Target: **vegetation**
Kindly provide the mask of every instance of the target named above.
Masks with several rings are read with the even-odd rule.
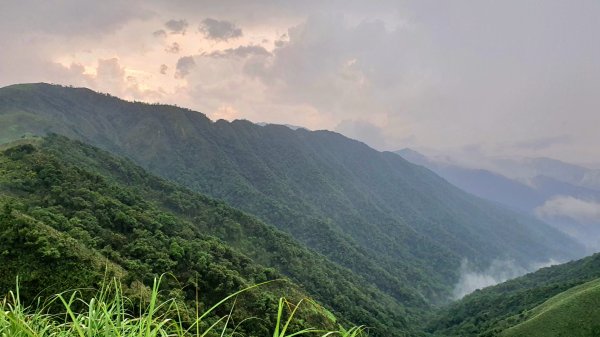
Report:
[[[60,337],[112,336],[125,337],[147,337],[170,336],[174,337],[227,336],[246,336],[238,331],[241,326],[258,317],[248,317],[236,323],[232,315],[235,309],[235,301],[237,296],[260,285],[250,287],[228,296],[203,312],[197,312],[193,320],[186,322],[180,313],[189,311],[173,299],[161,301],[159,291],[160,280],[155,280],[147,303],[139,303],[124,296],[121,284],[117,281],[108,282],[90,299],[83,298],[79,291],[65,292],[53,296],[48,303],[40,304],[36,308],[26,307],[20,301],[19,288],[14,292],[10,292],[0,303],[0,336],[23,337],[53,336]],[[361,336],[366,329],[359,325],[346,330],[340,326],[335,330],[321,330],[314,328],[307,328],[296,331],[289,331],[290,325],[302,304],[303,300],[296,304],[290,303],[284,298],[279,298],[276,320],[271,328],[273,337],[289,337],[310,334],[314,336],[329,336],[352,337]],[[233,302],[228,314],[219,318],[208,327],[201,322],[214,310],[228,302]],[[48,312],[48,306],[54,302],[61,303],[62,312],[53,314]],[[138,311],[134,313],[135,303],[138,307]]]
[[[595,280],[600,276],[600,253],[580,260],[541,269],[536,272],[481,290],[476,291],[441,311],[430,325],[428,330],[443,336],[497,336],[503,331],[525,331],[543,322],[551,329],[563,328],[564,336],[577,336],[568,333],[571,329],[568,324],[582,324],[581,329],[573,330],[583,332],[587,329],[595,329],[595,325],[585,323],[598,315],[598,306],[591,310],[598,300]],[[565,325],[549,324],[547,320],[556,319],[556,312],[563,316],[560,323]],[[587,308],[587,315],[577,315],[577,308]],[[525,321],[522,327],[506,330]],[[536,315],[552,307],[553,309],[538,317]],[[561,334],[548,334],[547,336],[557,336]]]
[[[528,312],[524,313],[526,319],[521,323],[502,332],[501,336],[508,337],[543,337],[554,336],[587,337],[600,336],[600,279],[595,280],[572,288],[553,297],[547,301]]]
[[[581,256],[584,250],[566,236],[538,221],[511,212],[461,192],[424,168],[412,165],[393,153],[381,153],[332,132],[296,130],[274,125],[258,126],[246,121],[211,121],[200,113],[171,106],[131,103],[88,90],[37,84],[12,86],[0,89],[0,134],[5,139],[16,139],[24,135],[43,135],[54,132],[84,141],[129,158],[150,171],[196,191],[225,201],[292,235],[296,239],[336,264],[354,273],[345,280],[359,279],[376,286],[376,292],[412,308],[422,308],[424,303],[446,303],[457,280],[461,260],[467,258],[475,266],[486,266],[493,259],[511,259],[525,267],[534,262]],[[172,202],[185,212],[186,199],[173,196]],[[348,303],[352,302],[339,297],[335,301]],[[325,273],[316,277],[325,280]],[[248,245],[243,252],[253,249]]]
[[[284,294],[294,301],[307,297],[315,298],[341,317],[372,327],[372,335],[400,335],[409,329],[408,321],[417,319],[426,306],[423,302],[407,311],[401,304],[349,271],[308,250],[284,233],[222,203],[192,192],[150,175],[130,162],[116,158],[93,147],[58,136],[51,136],[45,139],[25,141],[5,147],[0,156],[0,292],[4,293],[13,287],[15,274],[20,276],[22,298],[30,303],[39,295],[45,298],[63,290],[98,285],[106,274],[122,279],[126,295],[149,293],[141,290],[160,274],[169,273],[175,277],[163,282],[163,289],[179,302],[189,306],[196,300],[196,289],[200,289],[200,302],[204,309],[229,294],[253,284],[286,276],[294,281],[269,285],[257,293],[253,292],[238,300],[237,311],[244,316],[258,315],[261,320],[249,323],[243,329],[263,336],[268,326],[260,322],[274,322],[276,312],[271,310],[278,298]],[[325,325],[323,311],[305,314],[304,320]]]
[[[280,126],[258,126],[246,121],[212,122],[202,114],[177,107],[126,102],[87,90],[39,84],[0,88],[0,142],[17,141],[0,146],[0,294],[13,290],[15,275],[19,275],[20,293],[4,301],[0,320],[8,330],[26,326],[51,329],[59,335],[96,335],[90,319],[111,320],[126,337],[126,329],[176,336],[192,326],[215,335],[238,333],[249,336],[282,335],[318,326],[331,331],[341,324],[358,323],[370,327],[370,336],[494,336],[520,323],[520,330],[536,324],[545,315],[532,316],[545,301],[573,287],[599,278],[600,264],[598,256],[551,268],[471,294],[457,303],[441,309],[422,333],[425,317],[439,305],[447,303],[463,259],[480,268],[494,259],[508,258],[523,266],[550,258],[566,259],[582,255],[581,246],[544,224],[461,192],[424,168],[410,164],[395,154],[378,152],[332,132],[295,130]],[[235,310],[219,306],[209,310],[222,299],[254,284],[285,278],[235,297]],[[95,292],[108,277],[122,280],[108,298],[104,291]],[[99,317],[117,303],[111,299],[130,300],[130,307],[115,307],[116,316]],[[167,272],[159,293],[148,285]],[[101,147],[111,153],[52,133],[56,132]],[[66,289],[81,289],[73,296],[52,297]],[[114,156],[123,156],[169,181],[151,175],[128,160]],[[552,307],[550,313],[571,305],[570,299]],[[194,324],[199,312],[209,313],[199,324]],[[304,303],[304,298],[314,298],[314,305],[286,305]],[[344,332],[351,336],[362,331],[357,328]]]

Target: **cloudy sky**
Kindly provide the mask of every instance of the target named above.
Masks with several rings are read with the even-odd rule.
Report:
[[[247,119],[257,122],[287,123],[315,129],[335,130],[384,151],[408,147],[478,154],[548,156],[575,162],[600,162],[600,1],[534,1],[528,0],[494,1],[477,0],[467,1],[227,1],[154,1],[8,0],[0,2],[0,86],[25,82],[49,82],[88,87],[128,99],[176,104],[203,112],[213,119]]]

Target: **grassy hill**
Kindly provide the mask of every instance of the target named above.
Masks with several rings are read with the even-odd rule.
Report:
[[[495,259],[512,260],[523,267],[550,259],[568,259],[583,255],[583,249],[566,236],[536,220],[510,211],[462,192],[428,170],[409,163],[395,154],[378,152],[361,143],[327,131],[292,130],[286,127],[273,125],[259,126],[246,121],[211,121],[200,113],[178,107],[127,102],[86,89],[78,89],[42,84],[28,84],[0,88],[0,135],[3,140],[17,139],[23,135],[42,135],[52,131],[84,141],[128,158],[157,175],[179,183],[191,189],[225,201],[291,234],[294,238],[377,287],[380,291],[409,306],[415,306],[421,302],[442,303],[447,301],[457,280],[461,261],[466,258],[475,266],[484,267]]]
[[[227,205],[150,175],[127,160],[123,160],[95,148],[57,135],[43,139],[25,140],[0,148],[0,294],[13,289],[18,274],[22,297],[29,303],[35,299],[70,289],[93,286],[112,276],[120,278],[131,296],[147,293],[146,286],[163,273],[170,273],[163,285],[164,294],[194,309],[198,288],[203,309],[237,290],[259,282],[286,277],[292,281],[275,283],[238,299],[236,310],[241,317],[256,316],[258,320],[245,325],[245,332],[265,336],[269,324],[275,320],[278,296],[284,295],[297,300],[307,296],[317,300],[345,320],[363,323],[372,328],[372,334],[379,336],[400,336],[410,330],[411,323],[426,307],[425,301],[415,299],[410,311],[392,297],[382,292],[362,278],[309,250],[281,231]],[[334,324],[323,317],[332,316],[324,310],[305,313],[304,323]]]
[[[598,317],[598,279],[600,275],[600,253],[580,260],[541,269],[537,271],[495,286],[476,291],[441,311],[429,326],[428,331],[441,336],[497,336],[503,333],[510,336],[544,325],[548,327],[547,334],[531,334],[531,336],[577,336],[578,332],[582,336],[596,336],[587,332],[596,330],[596,323],[592,324],[594,318]],[[558,334],[549,334],[553,330]],[[588,310],[584,315],[581,310]]]
[[[600,278],[596,280],[574,287],[555,296],[525,314],[527,320],[502,332],[500,336],[507,337],[557,337],[561,336],[578,337],[589,337],[600,336]]]

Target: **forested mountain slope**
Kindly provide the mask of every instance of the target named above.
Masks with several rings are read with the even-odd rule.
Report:
[[[552,326],[559,330],[546,330],[546,335],[539,331],[539,336],[596,336],[591,331],[599,332],[600,325],[591,324],[593,317],[600,317],[600,308],[597,304],[600,300],[600,294],[597,289],[600,272],[600,253],[583,259],[542,269],[538,271],[482,290],[478,290],[440,312],[429,328],[430,332],[435,332],[441,336],[496,336],[507,329],[523,323],[520,327],[508,330],[502,335],[507,336],[519,336],[523,332],[545,321],[548,329]],[[547,310],[552,310],[548,316],[538,317],[540,313]],[[587,307],[585,315],[575,314],[578,309],[580,313],[582,309]],[[556,320],[559,315],[562,321],[547,323],[551,320]],[[578,325],[580,327],[570,332],[571,327]],[[591,281],[596,281],[584,286],[579,286]]]
[[[494,259],[513,260],[523,266],[550,259],[568,259],[582,255],[582,248],[566,236],[543,223],[464,193],[426,169],[412,164],[392,153],[378,152],[361,143],[327,131],[292,130],[286,127],[273,125],[261,126],[245,121],[211,121],[200,113],[171,106],[132,103],[90,91],[43,84],[29,84],[0,88],[0,134],[4,140],[14,139],[26,134],[58,133],[82,140],[129,158],[154,173],[211,196],[222,199],[292,234],[295,238],[372,283],[382,291],[404,303],[419,302],[415,297],[434,302],[446,301],[458,276],[461,260],[468,259],[476,266],[484,266]]]
[[[298,300],[306,295],[315,298],[343,319],[368,325],[376,336],[401,336],[410,329],[428,306],[415,295],[414,301],[405,302],[409,309],[350,271],[305,248],[288,235],[244,213],[219,202],[150,175],[130,162],[116,158],[103,151],[61,136],[51,136],[45,139],[22,141],[18,144],[4,145],[0,150],[0,295],[14,288],[18,276],[22,296],[28,303],[37,297],[96,284],[106,276],[115,276],[122,279],[132,295],[143,293],[141,283],[151,286],[153,278],[169,273],[162,285],[167,294],[194,308],[197,288],[204,308],[240,289],[263,281],[288,277],[292,282],[275,282],[238,299],[236,312],[250,313],[241,317],[257,316],[256,322],[248,325],[245,330],[256,335],[265,335],[276,314],[276,300],[282,295]],[[309,312],[305,319],[308,325],[310,318],[325,320],[323,315]]]
[[[574,287],[553,297],[547,301],[528,312],[526,320],[502,332],[501,336],[510,337],[549,337],[558,336],[581,337],[591,337],[600,336],[600,278],[582,285]]]

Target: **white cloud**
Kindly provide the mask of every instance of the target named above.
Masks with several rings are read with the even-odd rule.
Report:
[[[543,219],[553,219],[563,217],[570,218],[582,222],[600,222],[600,203],[593,201],[588,201],[569,196],[557,196],[547,201],[535,210],[537,216]]]
[[[518,265],[510,260],[493,260],[485,270],[479,270],[475,268],[466,260],[462,261],[460,269],[460,276],[459,280],[455,286],[453,292],[454,299],[459,299],[476,290],[495,285],[520,276],[532,271],[560,263],[552,259],[545,262],[532,264],[526,268]]]

